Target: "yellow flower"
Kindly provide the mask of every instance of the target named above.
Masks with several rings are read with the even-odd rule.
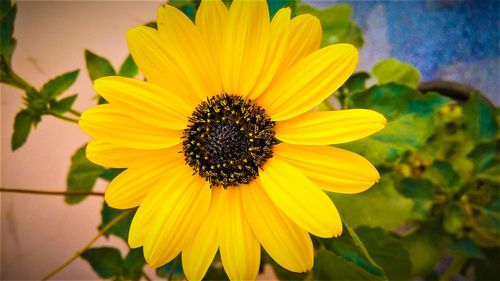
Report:
[[[322,237],[339,236],[342,230],[340,216],[329,198],[322,190],[343,193],[358,193],[367,189],[380,179],[378,172],[365,158],[354,153],[327,145],[352,141],[372,134],[385,127],[386,119],[374,111],[359,109],[323,112],[310,111],[343,84],[356,68],[359,53],[350,44],[337,44],[320,49],[321,29],[318,19],[310,15],[300,15],[290,20],[290,8],[280,9],[270,22],[266,1],[234,1],[228,11],[221,1],[202,1],[194,24],[180,11],[170,6],[160,7],[157,17],[158,30],[142,26],[127,31],[127,42],[133,57],[148,82],[120,77],[105,77],[95,81],[94,89],[110,103],[96,106],[82,114],[80,122],[81,129],[94,138],[87,146],[87,158],[103,167],[128,168],[107,186],[105,200],[112,207],[121,209],[139,207],[130,228],[128,245],[133,248],[143,246],[145,259],[152,268],[169,262],[181,252],[185,274],[189,280],[201,280],[219,249],[225,271],[231,280],[251,280],[256,278],[259,269],[261,245],[278,264],[293,272],[305,272],[313,266],[313,248],[309,233]]]

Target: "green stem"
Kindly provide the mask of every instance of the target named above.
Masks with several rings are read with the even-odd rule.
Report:
[[[41,190],[21,189],[5,188],[1,187],[0,192],[22,193],[32,194],[45,195],[55,195],[76,196],[87,195],[94,196],[104,196],[104,193],[100,192],[84,191],[49,191]]]
[[[84,247],[79,250],[70,258],[68,260],[52,271],[47,275],[41,279],[42,281],[47,280],[56,274],[61,270],[64,268],[77,258],[86,250],[101,236],[106,232],[113,226],[130,214],[135,210],[131,209],[123,212],[112,220],[101,229]]]
[[[70,109],[68,112],[78,117],[79,117],[81,116],[81,112],[78,111],[74,109]]]
[[[445,272],[439,279],[439,281],[448,281],[453,279],[460,271],[462,267],[468,259],[466,257],[458,256],[457,256],[450,265]]]
[[[168,281],[172,281],[173,280],[173,276],[178,263],[179,259],[180,256],[177,256],[174,260],[172,264],[172,267],[168,277]]]
[[[53,116],[62,120],[68,121],[71,122],[79,124],[78,123],[78,119],[76,119],[68,117],[55,113],[49,113],[49,115]]]

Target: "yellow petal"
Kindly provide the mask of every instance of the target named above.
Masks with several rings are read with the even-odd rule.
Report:
[[[350,109],[348,110],[329,111],[313,112],[315,111],[307,112],[294,118],[283,121],[276,124],[276,138],[288,143],[296,144],[315,145],[322,145],[344,143],[360,139],[371,135],[384,128],[387,121],[384,116],[377,112],[365,109]]]
[[[196,175],[192,176],[192,169],[185,166],[178,166],[179,169],[172,168],[171,171],[176,173],[171,175],[165,183],[163,188],[155,194],[160,198],[161,202],[154,204],[154,215],[151,217],[149,229],[144,239],[144,256],[150,267],[155,268],[163,265],[167,263],[177,256],[180,252],[194,237],[207,213],[210,202],[211,192],[208,182]],[[147,203],[144,202],[141,207]]]
[[[293,222],[279,209],[274,204],[261,186],[257,180],[247,186],[242,186],[241,188],[244,211],[254,233],[258,240],[269,255],[281,266],[293,272],[304,272],[312,268],[314,256],[312,242],[308,233]]]
[[[204,99],[208,96],[216,95],[221,93],[221,82],[218,71],[214,71],[215,67],[211,54],[200,32],[186,15],[174,7],[167,5],[158,9],[157,19],[158,29],[164,45],[171,56],[171,58],[182,71],[196,93],[200,98]]]
[[[193,239],[182,251],[182,264],[186,278],[190,281],[202,280],[215,256],[218,248],[218,222],[220,205],[225,203],[220,200],[222,188],[212,187],[211,203],[208,212],[203,221],[197,233]]]
[[[258,98],[257,103],[262,106],[274,121],[280,121],[292,118],[305,112],[317,105],[330,95],[342,85],[353,72],[357,64],[358,58],[358,53],[356,48],[349,44],[336,44],[321,49],[304,58],[298,62],[292,67],[275,79],[262,95]]]
[[[214,62],[215,68],[213,71],[217,71],[220,77],[220,61],[223,36],[223,31],[229,14],[227,8],[221,0],[202,0],[196,15],[196,26],[199,30],[211,53]]]
[[[244,214],[241,199],[241,193],[239,188],[230,187],[226,190],[223,190],[221,198],[222,202],[221,206],[219,226],[219,233],[220,253],[224,269],[230,279],[234,281],[239,280],[255,280],[258,274],[260,262],[260,246],[252,231]]]
[[[267,2],[264,0],[246,1],[242,0],[234,0],[230,8],[230,14],[223,37],[223,42],[221,50],[221,75],[224,91],[229,94],[240,95],[244,97],[252,90],[263,67],[267,49],[269,37],[269,27],[270,23]]]
[[[177,157],[182,149],[182,145],[177,145],[170,148],[162,149],[153,149],[151,150],[137,149],[119,146],[96,139],[92,139],[88,144],[86,148],[86,157],[92,162],[105,167],[118,168],[127,168],[133,166],[142,165],[143,162],[147,162],[153,159],[161,159],[168,161],[173,157]]]
[[[315,17],[309,14],[303,14],[293,18],[290,23],[290,36],[287,42],[287,47],[285,51],[284,59],[280,67],[279,73],[282,73],[283,71],[288,69],[300,60],[310,54],[319,49],[322,37],[322,31],[320,21]]]
[[[186,103],[183,99],[163,88],[150,83],[135,79],[115,76],[110,76],[97,79],[94,83],[94,89],[105,99],[115,107],[125,113],[139,120],[159,127],[176,130],[182,130],[186,128],[188,123],[188,118],[192,113],[194,108]]]
[[[265,58],[264,65],[254,88],[247,96],[248,99],[256,99],[268,86],[271,82],[283,61],[283,59],[290,32],[290,20],[291,8],[283,8],[278,10],[272,20],[270,28],[270,41],[268,47],[267,54]]]
[[[190,105],[194,106],[199,103],[200,98],[190,84],[186,74],[183,71],[174,61],[171,53],[169,53],[161,39],[158,31],[152,28],[143,26],[139,26],[128,30],[126,36],[129,50],[135,62],[148,81],[161,86],[171,92],[185,99]]]
[[[119,174],[115,179],[113,179],[106,189],[105,195],[105,199],[109,206],[119,209],[127,209],[139,206],[153,186],[163,179],[168,172],[172,167],[184,165],[184,159],[178,152],[178,146],[176,150],[170,149],[170,154],[164,154],[165,157],[151,157],[147,158],[147,162],[141,159],[132,167]]]
[[[125,114],[120,110],[109,104],[94,106],[83,113],[80,118],[79,125],[84,132],[93,137],[120,146],[142,149],[153,149],[166,148],[181,143],[182,130],[170,130],[151,125],[137,120]]]
[[[332,202],[325,193],[295,167],[280,159],[277,153],[274,157],[269,159],[259,173],[259,177],[266,192],[272,200],[288,217],[305,230],[319,237],[329,237],[341,235],[342,230],[342,225],[339,213]]]
[[[354,194],[364,191],[380,180],[380,175],[374,166],[365,158],[355,153],[342,149],[329,146],[313,146],[295,145],[282,143],[274,147],[274,153],[287,162],[300,170],[303,174],[316,183],[324,190],[340,193]]]

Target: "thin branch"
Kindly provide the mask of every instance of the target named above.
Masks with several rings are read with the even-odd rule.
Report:
[[[78,117],[80,117],[82,113],[81,112],[74,109],[69,109],[69,110],[68,112]]]
[[[152,281],[152,280],[143,270],[142,274],[144,278],[148,281]]]
[[[64,268],[77,258],[86,250],[101,236],[113,226],[130,214],[135,210],[131,209],[125,211],[116,217],[102,228],[97,235],[92,238],[84,247],[79,250],[70,258],[65,262],[41,279],[41,281],[43,281],[47,280],[56,274],[61,270]]]
[[[22,189],[6,188],[0,187],[0,192],[24,193],[30,194],[49,195],[55,195],[76,196],[87,195],[94,196],[104,196],[103,192],[81,191],[50,191],[40,190]]]
[[[53,116],[62,120],[69,121],[69,122],[78,123],[78,119],[76,119],[68,117],[55,113],[49,113],[49,115]]]
[[[457,256],[441,277],[440,276],[439,281],[449,281],[453,279],[460,271],[463,266],[467,260],[467,258],[459,256]]]

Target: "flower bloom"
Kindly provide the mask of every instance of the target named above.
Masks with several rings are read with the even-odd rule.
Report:
[[[121,209],[139,207],[130,228],[128,245],[133,248],[143,246],[145,258],[151,267],[158,267],[169,262],[181,252],[184,271],[189,281],[202,279],[219,249],[225,271],[231,280],[253,280],[258,274],[262,247],[282,267],[295,272],[305,272],[313,267],[313,247],[309,233],[323,238],[341,235],[342,225],[338,211],[323,190],[341,193],[358,193],[367,189],[380,179],[377,171],[363,156],[328,145],[353,141],[375,133],[385,126],[386,120],[380,113],[363,109],[315,112],[311,110],[342,85],[355,69],[359,57],[356,48],[349,44],[337,44],[319,49],[321,38],[321,27],[317,18],[307,14],[290,18],[290,8],[282,8],[270,21],[267,3],[263,1],[233,1],[229,11],[221,1],[202,1],[196,16],[195,24],[180,11],[169,5],[159,8],[157,18],[158,30],[142,26],[127,31],[127,41],[132,56],[148,82],[122,77],[105,77],[94,81],[94,89],[110,103],[96,106],[82,113],[80,124],[82,129],[93,138],[87,146],[87,158],[103,167],[128,168],[113,180],[106,189],[105,200],[111,207]]]

